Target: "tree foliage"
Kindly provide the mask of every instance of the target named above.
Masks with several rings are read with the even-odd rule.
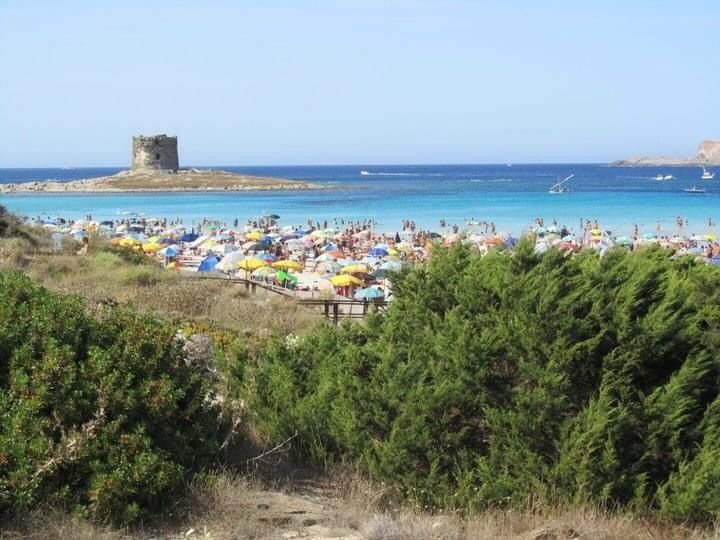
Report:
[[[173,327],[160,320],[118,309],[93,318],[79,298],[49,292],[35,285],[20,273],[0,273],[0,510],[32,508],[43,503],[62,505],[84,515],[121,522],[132,522],[162,508],[182,487],[191,474],[209,463],[216,451],[215,410],[206,402],[210,389],[202,376],[186,364]]]
[[[422,505],[464,509],[526,505],[529,499],[591,502],[658,511],[676,519],[711,520],[720,513],[720,400],[720,271],[685,257],[673,261],[665,250],[610,251],[604,258],[589,252],[570,257],[556,250],[537,257],[527,241],[512,252],[495,252],[483,257],[463,245],[437,250],[429,262],[394,277],[395,300],[385,315],[374,317],[367,325],[323,329],[297,342],[280,339],[256,354],[243,375],[257,424],[268,439],[283,439],[298,432],[297,454],[317,460],[358,459],[375,478],[393,483]]]

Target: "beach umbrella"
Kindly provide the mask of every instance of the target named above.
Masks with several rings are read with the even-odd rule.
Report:
[[[370,235],[370,231],[368,230],[364,230],[353,234],[352,237],[354,239],[369,239]]]
[[[371,247],[374,249],[381,249],[388,250],[389,248],[389,246],[387,244],[383,243],[377,243]]]
[[[269,266],[263,266],[256,269],[251,273],[251,277],[256,278],[263,278],[270,275],[274,275],[276,272],[276,270]]]
[[[186,243],[195,241],[199,238],[197,234],[193,233],[184,233],[179,239],[179,241]]]
[[[619,245],[626,246],[632,245],[633,241],[629,238],[626,236],[622,236],[615,239],[615,243]]]
[[[124,247],[133,247],[138,245],[142,245],[140,241],[134,238],[130,237],[125,237],[120,241],[119,245],[120,245]]]
[[[276,257],[270,254],[266,253],[263,253],[257,256],[258,259],[266,261],[269,263],[274,263],[277,259]]]
[[[334,286],[339,287],[358,286],[362,286],[363,282],[355,277],[347,274],[343,274],[330,277],[330,281]]]
[[[338,272],[342,267],[341,265],[334,261],[325,261],[327,262],[322,262],[316,266],[315,271],[319,274],[334,274]]]
[[[389,253],[386,248],[373,247],[368,253],[371,255],[381,257],[388,255]]]
[[[269,214],[271,215],[263,216],[270,219],[276,220],[280,219],[280,216],[276,214]]]
[[[717,239],[716,235],[712,234],[706,234],[705,233],[704,238],[709,241],[714,241]]]
[[[336,260],[336,256],[328,253],[324,253],[314,259],[317,262],[329,262],[334,261]]]
[[[164,237],[160,239],[158,243],[162,245],[173,245],[177,242],[173,239],[168,237]]]
[[[258,240],[264,243],[270,244],[274,241],[274,237],[270,235],[267,235]]]
[[[323,251],[335,251],[339,250],[339,247],[335,244],[331,244],[333,243],[326,245],[323,249]]]
[[[395,245],[395,247],[398,251],[407,253],[412,251],[413,247],[409,242],[401,242]]]
[[[380,258],[368,255],[368,256],[363,257],[360,262],[366,264],[370,266],[375,266],[381,264],[382,260]]]
[[[379,268],[388,271],[398,271],[402,269],[402,263],[398,260],[386,260]]]
[[[175,257],[179,255],[180,253],[180,249],[176,246],[167,246],[159,251],[158,254],[164,257]]]
[[[298,262],[290,260],[281,260],[273,263],[273,267],[282,269],[291,270],[301,271],[304,269],[304,265]]]
[[[389,256],[393,257],[397,257],[402,254],[400,252],[400,251],[394,248],[390,248],[388,251]],[[387,256],[385,258],[387,261]]]
[[[252,231],[245,234],[245,238],[248,240],[258,240],[264,236],[262,232],[255,230],[257,231]]]
[[[371,282],[375,280],[374,276],[370,274],[363,272],[352,272],[354,273],[349,274],[359,279],[364,282]]]
[[[198,272],[209,272],[214,271],[217,264],[219,263],[219,259],[215,256],[208,256],[202,260],[198,268]]]
[[[229,272],[233,270],[237,267],[238,262],[244,259],[245,255],[240,250],[236,250],[225,255],[221,260],[216,267],[216,269],[225,272]]]
[[[356,291],[353,296],[359,300],[366,300],[373,299],[384,298],[385,294],[381,289],[375,288],[364,288]]]
[[[369,269],[367,265],[360,263],[354,263],[343,267],[340,272],[344,274],[350,274],[360,272],[364,273],[368,273]]]
[[[252,251],[256,252],[260,251],[264,251],[268,249],[268,245],[263,243],[257,242],[254,243],[245,249],[249,250],[247,251]]]
[[[253,257],[249,257],[251,258],[246,258],[241,260],[237,263],[237,267],[244,270],[248,271],[252,271],[262,266],[268,265],[267,261]]]
[[[151,242],[143,244],[142,243],[142,247],[143,251],[148,252],[155,252],[161,249],[161,245],[157,243]]]
[[[282,283],[289,281],[298,285],[299,279],[296,275],[290,274],[283,270],[280,270],[276,272],[275,276],[278,281]]]

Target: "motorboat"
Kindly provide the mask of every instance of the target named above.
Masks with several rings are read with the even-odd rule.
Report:
[[[564,183],[568,181],[575,176],[573,173],[562,180],[551,186],[548,193],[567,193],[571,190],[565,186],[564,187]]]
[[[705,193],[706,191],[707,190],[700,188],[695,187],[697,186],[692,186],[694,187],[684,189],[685,192],[690,193]]]
[[[713,180],[715,175],[715,173],[711,171],[710,171],[703,166],[703,173],[701,177],[702,180]]]
[[[673,179],[674,178],[673,175],[667,175],[657,174],[655,178],[655,180],[660,181],[668,181]]]

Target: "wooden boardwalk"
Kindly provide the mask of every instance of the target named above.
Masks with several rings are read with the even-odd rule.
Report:
[[[251,294],[255,295],[260,290],[283,296],[296,301],[300,304],[314,310],[336,325],[343,319],[362,319],[369,313],[376,311],[384,311],[389,303],[383,300],[372,300],[362,301],[341,297],[327,299],[302,296],[307,291],[299,291],[285,288],[276,285],[239,277],[223,277],[215,275],[204,275],[192,273],[186,276],[197,279],[205,279],[220,280],[242,286]]]

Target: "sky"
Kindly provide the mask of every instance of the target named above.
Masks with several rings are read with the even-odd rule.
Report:
[[[0,0],[0,167],[93,166],[129,166],[132,134],[177,134],[181,165],[228,165],[603,162],[635,155],[692,155],[701,139],[720,138],[720,1],[442,0],[245,0]]]

